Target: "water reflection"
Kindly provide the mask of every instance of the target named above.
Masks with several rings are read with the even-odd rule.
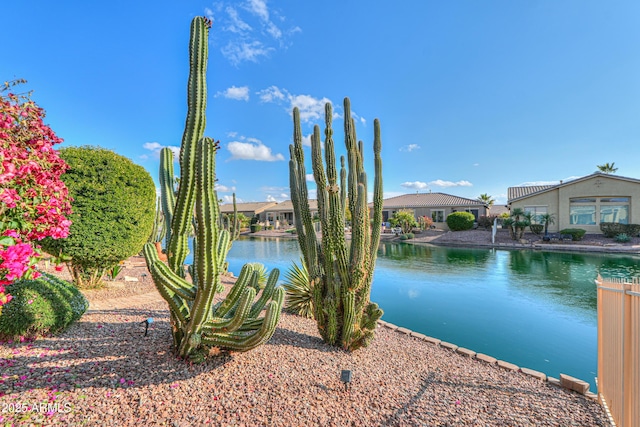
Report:
[[[513,251],[484,249],[453,248],[425,245],[383,243],[379,247],[371,298],[384,309],[384,320],[526,367],[539,370],[555,377],[562,372],[591,382],[593,390],[596,367],[596,288],[594,282],[598,274],[608,277],[627,277],[640,276],[639,257],[598,254],[577,254],[520,250]],[[300,254],[295,239],[240,239],[234,243],[228,257],[231,271],[238,273],[244,262],[257,261],[264,263],[269,269],[277,267],[284,273],[294,261],[299,262]]]

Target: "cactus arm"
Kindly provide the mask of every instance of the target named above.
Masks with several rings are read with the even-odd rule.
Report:
[[[253,268],[246,263],[242,268],[240,273],[235,283],[225,299],[214,312],[215,317],[225,317],[234,307],[242,294],[244,288],[248,286],[253,273]]]
[[[267,303],[272,297],[274,293],[279,275],[279,270],[273,269],[268,277],[267,282],[261,296],[257,302],[252,305],[248,318],[253,318],[257,317],[264,308]]]
[[[166,240],[165,247],[168,247],[171,236],[171,224],[175,202],[173,154],[170,148],[164,147],[160,153],[160,164],[159,177],[161,196],[161,206],[165,222],[164,229],[166,230],[165,235]]]
[[[208,51],[208,34],[210,25],[205,18],[195,17],[191,25],[190,50],[190,70],[188,84],[188,111],[182,141],[180,153],[180,162],[181,176],[176,203],[172,220],[172,235],[168,249],[169,264],[173,271],[184,275],[182,266],[188,253],[188,235],[192,221],[192,214],[195,202],[195,171],[193,166],[196,160],[197,142],[203,137],[206,120],[206,74]]]
[[[209,334],[205,334],[202,339],[202,344],[212,347],[221,347],[237,351],[248,351],[268,341],[273,335],[276,325],[279,320],[282,304],[284,300],[284,290],[280,287],[276,289],[273,300],[268,303],[266,309],[265,316],[262,320],[260,328],[252,333],[244,333],[236,332],[225,334],[219,333]]]
[[[369,259],[368,263],[372,272],[375,266],[376,257],[381,235],[383,200],[383,183],[382,170],[381,147],[381,138],[380,123],[378,119],[374,119],[374,181],[373,204],[372,230],[369,253]]]
[[[255,289],[248,287],[244,289],[238,302],[237,309],[232,317],[224,318],[214,318],[206,322],[203,328],[205,335],[208,333],[210,334],[214,331],[217,333],[233,332],[242,326],[246,320],[249,314],[251,308],[251,304],[256,294]]]
[[[181,289],[187,287],[180,283],[182,279],[168,269],[161,269],[160,265],[166,266],[159,260],[157,251],[153,245],[149,244],[145,244],[143,248],[144,255],[150,272],[154,281],[156,288],[169,305],[172,312],[181,323],[185,323],[190,314],[188,305],[184,299],[177,293],[175,289]],[[172,276],[167,276],[168,272]]]

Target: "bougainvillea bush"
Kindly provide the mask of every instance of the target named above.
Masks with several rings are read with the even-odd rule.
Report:
[[[10,90],[22,81],[5,82],[0,89],[0,313],[4,304],[11,300],[10,285],[20,278],[35,278],[40,274],[34,269],[40,251],[33,244],[48,236],[55,239],[67,237],[71,222],[65,216],[72,213],[67,188],[59,177],[68,167],[52,146],[63,141],[43,121],[46,112],[30,99],[30,94],[15,94]]]

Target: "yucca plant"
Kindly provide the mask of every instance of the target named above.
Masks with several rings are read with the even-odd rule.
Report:
[[[282,285],[285,291],[286,298],[285,301],[285,309],[290,312],[306,318],[313,318],[313,288],[309,279],[309,275],[303,260],[301,259],[300,265],[293,262],[291,267],[286,274],[286,282]]]

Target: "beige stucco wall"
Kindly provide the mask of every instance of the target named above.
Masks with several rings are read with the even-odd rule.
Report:
[[[556,223],[549,226],[549,232],[555,232],[567,228],[579,228],[584,229],[589,233],[600,234],[599,219],[600,206],[598,201],[596,205],[596,225],[576,225],[570,224],[570,198],[626,197],[630,197],[629,223],[640,223],[640,183],[614,178],[607,177],[602,175],[592,177],[573,184],[568,184],[547,192],[516,201],[511,204],[511,209],[518,207],[523,209],[530,206],[547,206],[547,212],[555,214]]]

